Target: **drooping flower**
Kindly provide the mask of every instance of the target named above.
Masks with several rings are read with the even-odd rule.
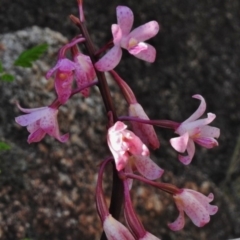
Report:
[[[175,195],[174,198],[176,205],[179,211],[179,215],[177,219],[172,223],[168,224],[169,228],[174,231],[176,231],[181,230],[184,226],[185,224],[184,213],[185,212],[195,225],[199,227],[202,227],[210,221],[210,215],[214,215],[218,211],[218,207],[214,205],[210,205],[209,203],[214,199],[214,195],[211,193],[207,196],[204,195],[196,191],[188,189],[182,189],[181,193]]]
[[[103,223],[103,228],[108,240],[134,240],[134,238],[128,229],[121,223],[115,219],[109,214],[105,219]]]
[[[60,135],[57,119],[58,110],[50,107],[45,107],[29,109],[23,108],[18,105],[18,108],[23,112],[28,114],[26,114],[15,118],[15,120],[18,124],[22,126],[26,126],[28,131],[30,134],[28,138],[28,143],[37,142],[41,141],[46,134],[47,134],[55,138],[61,142],[65,142],[69,139],[69,134]]]
[[[141,139],[132,132],[128,130],[126,125],[118,120],[111,128],[109,128],[107,137],[108,145],[113,155],[116,165],[117,170],[119,171],[127,167],[128,169],[133,167],[137,169],[141,174],[147,178],[151,179],[155,179],[159,177],[163,174],[163,169],[162,169],[150,159],[149,155],[149,151],[147,147],[141,140]]]
[[[73,78],[73,77],[74,72],[72,71],[76,69],[76,64],[70,60],[66,58],[61,58],[63,59],[59,59],[56,65],[51,69],[47,72],[46,77],[48,79],[52,76],[55,71],[56,71],[55,80],[55,87],[58,97],[59,102],[63,104],[68,100],[71,94]]]
[[[78,88],[82,87],[84,85],[93,81],[96,77],[96,73],[95,71],[92,63],[90,57],[79,52],[79,53],[74,56],[74,61],[76,65],[75,71],[75,75]],[[81,91],[81,92],[84,97],[88,97],[89,95],[89,88],[85,88],[85,89]]]
[[[160,144],[156,133],[153,126],[148,124],[145,124],[133,121],[131,122],[134,133],[148,146],[149,146],[154,149],[155,149],[159,148]],[[141,105],[138,103],[134,103],[129,105],[129,116],[133,117],[137,117],[145,120],[149,120],[149,119]]]
[[[179,152],[183,153],[187,150],[188,155],[185,156],[181,155],[178,156],[179,159],[183,164],[188,165],[191,161],[194,155],[195,151],[195,146],[194,142],[206,148],[212,148],[219,145],[216,139],[220,136],[220,129],[215,127],[209,126],[207,125],[215,119],[216,115],[212,113],[207,113],[208,117],[203,119],[197,119],[202,116],[206,109],[206,103],[204,99],[201,95],[194,95],[193,98],[199,99],[201,102],[197,110],[186,120],[176,129],[175,133],[179,134],[181,137],[171,138],[170,142],[173,148]]]
[[[100,71],[107,71],[111,70],[117,66],[120,61],[122,54],[122,48],[126,49],[131,54],[140,59],[144,60],[148,62],[154,62],[156,55],[156,51],[154,47],[149,44],[145,43],[144,41],[149,39],[153,37],[158,33],[159,29],[159,24],[155,21],[151,21],[145,24],[140,26],[132,31],[131,30],[133,23],[134,18],[133,13],[129,7],[123,6],[119,6],[116,8],[117,20],[117,24],[113,24],[111,30],[112,28],[114,47],[103,56],[94,66]]]

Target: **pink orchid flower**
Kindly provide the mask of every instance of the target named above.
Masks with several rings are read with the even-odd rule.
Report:
[[[201,95],[194,95],[193,98],[199,99],[201,102],[197,110],[186,120],[176,129],[175,133],[179,134],[181,137],[171,138],[170,142],[173,148],[177,151],[182,153],[187,150],[188,156],[179,155],[178,158],[183,164],[188,165],[191,161],[194,155],[195,151],[195,146],[194,142],[206,148],[212,148],[219,145],[216,139],[220,136],[220,129],[215,127],[209,126],[207,125],[215,119],[216,115],[212,113],[207,113],[208,117],[203,119],[197,119],[202,116],[206,109],[206,103],[204,99]]]
[[[46,79],[49,79],[53,74],[56,70],[55,81],[55,87],[58,97],[59,102],[63,104],[68,100],[71,94],[73,78],[73,70],[75,70],[77,66],[76,65],[75,63],[66,58],[62,58],[64,59],[59,59],[57,63],[53,68],[48,71],[46,75]]]
[[[210,221],[210,215],[214,215],[218,211],[218,207],[214,205],[210,205],[209,203],[214,199],[214,195],[211,193],[207,196],[204,195],[196,191],[188,189],[182,189],[182,191],[180,194],[176,194],[174,197],[175,202],[177,207],[179,211],[179,215],[177,219],[172,223],[168,224],[169,228],[174,231],[176,231],[181,230],[184,226],[185,224],[184,213],[185,212],[195,225],[199,227],[202,227]]]
[[[27,126],[27,130],[31,133],[30,134],[28,138],[28,143],[37,142],[38,142],[43,139],[43,137],[47,134],[54,137],[61,142],[66,142],[70,136],[67,134],[60,136],[59,128],[58,124],[57,119],[58,110],[50,107],[45,107],[29,109],[23,108],[18,105],[18,108],[23,112],[28,114],[24,115],[15,118],[15,120],[19,125],[23,126]]]
[[[109,214],[105,219],[103,223],[103,228],[108,240],[134,240],[134,238],[128,229],[121,223],[115,219]]]
[[[103,56],[95,65],[96,69],[100,71],[107,71],[111,70],[117,66],[120,61],[122,54],[122,48],[126,49],[131,54],[140,59],[144,60],[148,62],[154,62],[156,55],[156,51],[154,47],[149,44],[145,43],[144,41],[149,39],[153,37],[158,33],[159,29],[159,24],[155,21],[151,21],[145,24],[140,26],[132,31],[131,30],[133,23],[134,18],[133,13],[129,7],[123,6],[119,6],[116,8],[117,20],[117,24],[112,24],[112,31],[113,37],[114,47]]]
[[[152,125],[135,122],[132,121],[131,123],[133,130],[133,131],[146,145],[152,147],[150,148],[155,149],[159,148],[160,144],[156,133],[153,126]],[[141,105],[138,103],[134,103],[129,105],[129,116],[133,117],[137,117],[145,120],[149,120],[149,119]]]
[[[118,121],[110,128],[109,128],[107,137],[108,145],[113,155],[116,165],[117,170],[120,171],[126,167],[127,167],[127,171],[131,171],[132,167],[136,167],[137,170],[144,176],[149,179],[155,179],[160,177],[163,173],[163,169],[162,169],[150,159],[149,155],[149,151],[146,145],[142,142],[140,138],[136,136],[133,132],[127,130],[127,126],[122,122]]]
[[[93,66],[92,62],[89,56],[83,54],[79,52],[75,57],[74,55],[74,61],[76,65],[75,71],[75,75],[78,88],[82,87],[84,85],[93,81],[96,77],[96,73]],[[89,88],[87,88],[81,91],[81,92],[84,97],[88,97],[89,95]]]

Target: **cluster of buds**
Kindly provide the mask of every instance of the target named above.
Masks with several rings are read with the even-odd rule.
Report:
[[[26,114],[16,118],[16,122],[22,126],[26,126],[30,134],[28,138],[28,143],[39,142],[47,134],[62,142],[67,142],[69,134],[60,135],[57,117],[59,107],[67,102],[74,94],[81,93],[83,97],[90,97],[90,87],[95,86],[99,88],[106,110],[108,122],[107,141],[112,156],[104,160],[100,165],[96,190],[96,204],[98,213],[103,225],[104,234],[101,239],[118,240],[127,240],[136,239],[141,240],[160,239],[146,231],[135,211],[130,196],[133,180],[141,181],[149,185],[172,195],[180,214],[174,222],[168,224],[169,228],[174,231],[181,230],[185,225],[184,211],[196,226],[201,227],[210,222],[210,215],[214,215],[219,207],[209,204],[213,199],[212,192],[207,196],[189,189],[180,189],[173,185],[157,181],[165,171],[150,158],[150,147],[153,151],[161,146],[154,128],[155,127],[167,128],[180,136],[170,139],[171,146],[180,153],[178,157],[179,161],[186,165],[190,164],[195,154],[195,143],[207,148],[212,148],[218,145],[217,139],[220,134],[220,129],[207,125],[215,119],[215,114],[209,112],[206,118],[199,119],[204,113],[206,109],[206,102],[201,95],[196,94],[192,97],[201,101],[197,110],[186,120],[181,123],[170,120],[150,120],[143,108],[138,102],[131,88],[113,69],[120,63],[123,48],[139,59],[150,62],[154,62],[156,55],[156,51],[154,47],[144,42],[158,34],[159,26],[156,21],[151,21],[131,31],[134,18],[132,10],[125,6],[118,6],[116,10],[117,18],[117,24],[112,24],[112,31],[113,39],[101,49],[96,51],[86,28],[83,10],[82,0],[78,0],[80,18],[70,15],[71,20],[79,27],[81,34],[60,49],[56,65],[46,73],[47,80],[53,75],[55,80],[55,89],[57,97],[49,106],[32,109],[21,108],[18,103],[18,108]],[[118,116],[114,108],[109,88],[106,81],[104,72],[109,71],[119,88],[129,107],[127,116]],[[105,168],[109,163],[113,164],[114,178],[111,203],[109,210],[106,203],[102,187],[103,175]],[[127,227],[118,221],[122,204]],[[84,45],[88,55],[84,55],[79,48],[80,44]],[[130,122],[132,126],[127,126],[124,122]],[[107,50],[105,55],[98,57]],[[66,55],[69,50],[70,54]]]

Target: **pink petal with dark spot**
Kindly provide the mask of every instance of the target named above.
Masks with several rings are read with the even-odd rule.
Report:
[[[97,62],[95,64],[96,69],[100,71],[109,71],[115,68],[118,64],[119,63],[122,56],[122,51],[121,47],[117,46],[115,46],[111,49]]]
[[[140,174],[144,176],[146,178],[152,180],[154,180],[161,177],[164,171],[163,169],[162,169],[154,162],[147,156],[139,156],[133,155],[135,156],[132,156],[135,165]]]

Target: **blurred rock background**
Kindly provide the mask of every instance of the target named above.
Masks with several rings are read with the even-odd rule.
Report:
[[[160,149],[151,154],[157,163],[166,170],[162,181],[172,182],[180,187],[187,187],[199,190],[206,194],[212,191],[215,195],[214,204],[219,205],[219,211],[207,226],[199,229],[187,220],[184,230],[176,233],[168,230],[167,223],[174,220],[177,215],[174,203],[170,197],[142,184],[136,184],[133,193],[135,206],[147,229],[162,239],[227,239],[240,237],[240,157],[239,123],[240,119],[239,101],[240,85],[239,81],[240,47],[240,2],[236,0],[224,0],[204,1],[188,0],[183,1],[171,0],[152,0],[139,2],[133,1],[87,0],[84,4],[86,20],[93,40],[98,48],[111,38],[110,25],[116,22],[115,9],[117,5],[127,5],[133,10],[135,17],[134,27],[154,19],[161,24],[160,33],[149,42],[157,48],[157,61],[152,65],[131,57],[125,51],[122,61],[117,68],[118,72],[131,86],[150,118],[172,119],[178,121],[184,121],[197,107],[199,102],[190,97],[197,93],[203,95],[207,102],[207,112],[214,112],[217,116],[212,125],[222,128],[218,148],[208,150],[198,147],[191,166],[184,167],[177,161],[177,153],[171,148],[168,140],[173,136],[172,131],[157,129],[161,144]],[[0,239],[12,240],[28,238],[32,240],[59,239],[67,240],[84,239],[99,239],[101,226],[95,211],[94,192],[99,162],[109,153],[105,143],[105,119],[104,108],[97,90],[93,88],[91,98],[84,99],[80,96],[76,96],[60,109],[59,118],[62,133],[70,132],[71,140],[64,145],[48,137],[40,143],[30,145],[26,144],[27,130],[14,123],[14,117],[20,114],[14,103],[17,99],[25,107],[39,107],[49,104],[54,98],[53,81],[46,81],[44,75],[49,68],[55,64],[58,48],[67,41],[79,33],[77,28],[69,21],[68,14],[78,15],[77,3],[73,0],[69,1],[56,0],[28,1],[20,0],[16,1],[0,0],[0,58],[7,70],[17,77],[13,83],[0,83],[0,138],[11,145],[11,151],[0,152]],[[50,46],[48,52],[30,69],[13,68],[12,63],[21,51],[46,41]],[[126,113],[126,106],[114,84],[109,80],[118,112]],[[106,178],[106,191],[110,188]]]

